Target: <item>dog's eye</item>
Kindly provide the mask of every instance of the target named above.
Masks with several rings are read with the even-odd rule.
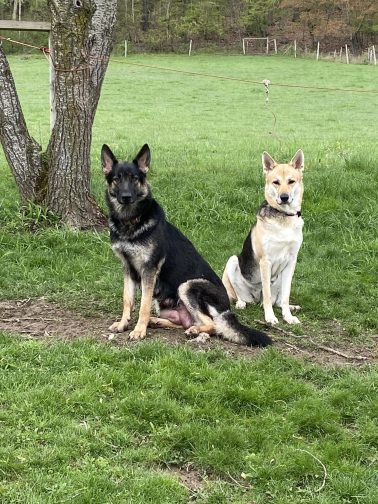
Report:
[[[290,179],[288,182],[288,184],[289,184],[291,185],[295,183],[295,180]]]
[[[280,182],[278,180],[274,180],[273,183],[273,184],[277,185],[280,185]]]

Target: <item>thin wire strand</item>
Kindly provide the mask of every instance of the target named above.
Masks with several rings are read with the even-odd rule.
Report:
[[[225,76],[170,68],[153,65],[149,65],[127,61],[127,60],[122,61],[113,58],[113,61],[117,63],[156,70],[178,73],[192,76],[205,77],[223,80],[239,82],[249,84],[256,84],[260,85],[264,82],[248,79],[242,79],[235,77]],[[378,94],[378,89],[347,88],[325,87],[309,86],[298,84],[274,83],[270,82],[270,85],[278,87],[294,88],[318,91],[339,92],[369,93]],[[4,40],[14,44],[16,44],[32,48],[43,52],[45,56],[49,55],[52,60],[49,49],[45,47],[40,47],[4,37],[0,35],[0,40]],[[88,65],[81,65],[75,68],[65,69],[57,67],[53,63],[56,71],[65,72],[69,72],[82,71],[90,67]],[[103,60],[105,58],[99,58],[99,60]],[[96,60],[96,58],[91,58],[92,60]]]
[[[153,69],[184,74],[194,76],[208,77],[223,80],[235,81],[250,84],[256,84],[260,85],[264,82],[247,79],[242,79],[234,77],[224,76],[213,74],[203,73],[157,66],[153,65],[149,65],[127,61],[117,60],[113,58],[112,61],[118,63],[141,67]],[[275,83],[271,82],[270,85],[279,87],[296,88],[311,90],[329,91],[333,91],[365,93],[371,93],[378,94],[378,89],[346,88],[325,87],[321,87],[280,83]]]

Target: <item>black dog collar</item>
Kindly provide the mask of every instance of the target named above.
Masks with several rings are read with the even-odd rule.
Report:
[[[300,217],[302,215],[300,210],[293,214],[288,213],[273,207],[265,200],[260,207],[256,215],[260,215],[262,217],[271,217],[279,215],[291,216],[295,216]]]
[[[285,212],[280,212],[283,213],[288,216],[296,216],[301,217],[302,213],[301,215],[301,211],[298,211],[294,214],[289,214]]]

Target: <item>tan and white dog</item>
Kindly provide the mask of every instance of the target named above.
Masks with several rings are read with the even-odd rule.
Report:
[[[302,150],[298,150],[289,164],[279,164],[265,151],[262,156],[263,169],[265,174],[265,200],[257,212],[257,220],[244,242],[242,252],[229,258],[224,271],[222,281],[226,288],[230,301],[236,302],[236,308],[245,308],[246,303],[256,303],[263,302],[265,321],[273,325],[278,322],[273,310],[273,305],[281,307],[283,319],[290,324],[299,324],[298,318],[292,315],[291,311],[300,309],[300,306],[290,306],[289,301],[292,280],[297,260],[297,255],[303,240],[303,220],[301,216],[301,208],[303,193],[303,180],[304,158]]]

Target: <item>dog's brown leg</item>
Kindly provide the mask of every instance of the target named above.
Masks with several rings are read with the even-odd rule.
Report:
[[[265,321],[273,325],[278,323],[278,319],[275,317],[272,305],[271,296],[271,289],[270,285],[271,277],[271,263],[267,259],[263,258],[260,261],[260,271],[262,283],[263,300],[263,304],[265,317]]]
[[[141,279],[141,287],[142,291],[141,302],[138,321],[134,329],[129,336],[130,339],[142,339],[146,336],[146,332],[150,317],[152,302],[153,294],[156,280],[157,272],[156,272],[144,274]]]
[[[149,323],[149,327],[162,328],[182,328],[182,326],[174,323],[167,319],[156,317],[150,317]]]
[[[190,335],[197,335],[203,332],[207,333],[211,335],[215,334],[215,327],[214,323],[212,319],[206,315],[201,313],[196,313],[197,318],[200,320],[201,325],[194,325],[188,328],[185,332],[185,334]]]
[[[135,288],[135,284],[130,275],[129,270],[125,267],[124,274],[124,278],[123,301],[123,312],[122,317],[120,322],[116,322],[112,324],[109,328],[110,331],[117,332],[122,332],[127,329],[134,303]]]

